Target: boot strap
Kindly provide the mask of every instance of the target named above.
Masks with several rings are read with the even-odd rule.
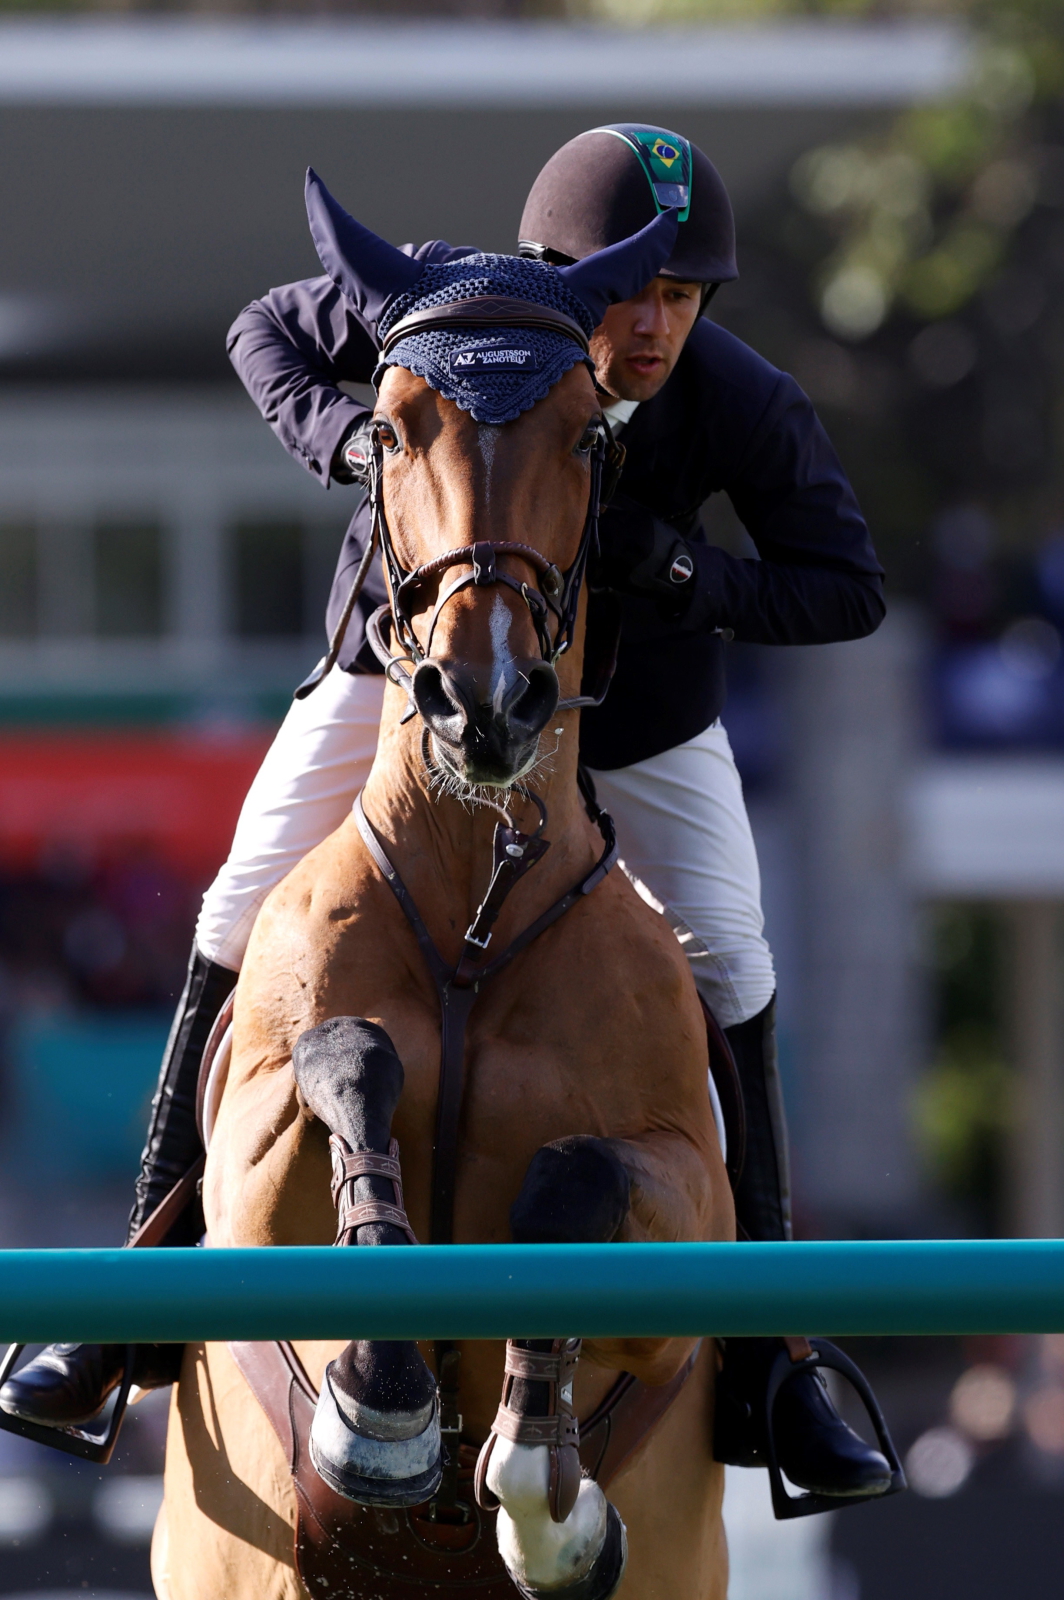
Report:
[[[580,1341],[565,1341],[562,1349],[552,1353],[528,1350],[508,1342],[506,1349],[505,1364],[505,1374],[529,1380],[551,1382],[560,1387],[573,1377],[579,1360]]]
[[[502,1398],[488,1438],[478,1460],[474,1486],[479,1505],[492,1510],[496,1503],[486,1484],[488,1465],[496,1437],[503,1437],[517,1444],[548,1446],[551,1450],[548,1501],[552,1521],[564,1522],[575,1504],[581,1476],[578,1453],[579,1423],[572,1409],[571,1398],[562,1397],[565,1389],[571,1397],[571,1386],[581,1351],[580,1339],[556,1340],[551,1352],[536,1352],[507,1342]],[[530,1416],[511,1404],[514,1382],[521,1379],[549,1384],[548,1416]]]
[[[354,1151],[341,1135],[332,1133],[329,1140],[332,1160],[332,1199],[338,1210],[337,1244],[352,1244],[358,1227],[371,1223],[391,1224],[403,1231],[411,1244],[419,1243],[409,1224],[403,1195],[398,1141],[392,1138],[387,1156],[373,1151]],[[382,1177],[392,1183],[394,1204],[376,1199],[354,1202],[354,1185],[362,1177]]]
[[[577,1418],[563,1411],[551,1417],[529,1417],[514,1411],[504,1404],[499,1405],[491,1430],[515,1443],[533,1445],[546,1445],[561,1447],[579,1444],[579,1428]]]

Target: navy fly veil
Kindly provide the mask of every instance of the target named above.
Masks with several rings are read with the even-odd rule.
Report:
[[[637,234],[567,267],[500,254],[472,253],[445,260],[419,259],[386,243],[344,212],[311,169],[307,172],[306,198],[310,230],[324,269],[386,349],[373,377],[376,386],[390,364],[408,369],[480,423],[501,426],[535,405],[566,372],[581,361],[592,367],[585,345],[609,305],[636,295],[656,276],[672,251],[678,226],[676,209],[662,213]],[[410,317],[466,302],[487,300],[527,303],[533,325],[537,306],[561,315],[555,321],[573,323],[571,335],[562,328],[527,325],[516,307],[513,324],[400,329],[398,325]],[[391,330],[399,329],[399,339],[388,345]]]
[[[583,360],[591,369],[591,360],[576,339],[550,329],[506,327],[494,328],[434,328],[402,335],[387,351],[373,377],[376,386],[389,364],[407,368],[480,423],[502,425],[534,406],[568,370]],[[588,309],[561,281],[555,268],[543,263],[498,254],[476,254],[451,262],[427,265],[415,291],[400,295],[383,315],[377,327],[382,341],[407,315],[477,298],[500,297],[553,308],[571,318],[590,338],[596,322]]]

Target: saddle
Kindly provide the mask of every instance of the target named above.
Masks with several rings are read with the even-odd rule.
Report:
[[[290,1343],[233,1343],[227,1347],[278,1437],[291,1471],[297,1499],[294,1563],[308,1594],[339,1600],[423,1600],[426,1594],[494,1600],[513,1600],[518,1593],[500,1557],[494,1530],[496,1512],[479,1507],[473,1490],[478,1447],[462,1438],[457,1446],[457,1491],[453,1507],[434,1502],[404,1510],[363,1507],[336,1494],[314,1470],[307,1445],[318,1395]],[[670,1384],[652,1388],[623,1373],[595,1411],[580,1426],[580,1465],[604,1488],[620,1472],[679,1395],[699,1356],[699,1345]]]

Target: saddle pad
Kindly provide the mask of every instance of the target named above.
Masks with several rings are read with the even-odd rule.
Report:
[[[306,1590],[321,1600],[424,1600],[426,1594],[486,1600],[512,1600],[519,1594],[499,1556],[494,1526],[496,1513],[476,1506],[472,1478],[478,1452],[474,1445],[460,1445],[459,1510],[451,1521],[430,1517],[428,1505],[402,1510],[361,1507],[335,1493],[317,1474],[310,1459],[308,1443],[317,1395],[290,1343],[236,1343],[229,1350],[276,1432],[294,1478],[298,1509],[295,1548],[295,1567]],[[693,1369],[701,1347],[697,1348],[671,1383],[653,1389],[624,1373],[581,1429],[581,1464],[604,1487],[621,1470],[676,1398]]]

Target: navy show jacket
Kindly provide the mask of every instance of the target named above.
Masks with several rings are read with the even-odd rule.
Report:
[[[581,757],[588,765],[606,770],[632,764],[692,738],[717,719],[725,699],[722,629],[739,640],[779,645],[823,643],[865,637],[884,618],[883,575],[853,491],[810,402],[798,385],[721,327],[703,319],[697,323],[671,375],[656,397],[640,405],[622,434],[627,454],[616,507],[602,519],[601,536],[608,541],[611,517],[657,517],[690,540],[696,567],[693,598],[678,621],[651,600],[625,597],[618,667],[605,704],[581,715]],[[328,277],[274,289],[240,313],[229,334],[229,356],[261,413],[290,453],[327,486],[334,453],[351,426],[367,413],[339,384],[368,382],[377,361],[375,341]],[[701,506],[716,492],[727,493],[761,559],[738,558],[707,542],[698,520]],[[351,671],[381,671],[365,640],[364,619],[387,599],[382,572],[373,570],[348,629],[339,664]],[[325,621],[332,634],[369,533],[368,508],[362,494],[341,549]],[[465,253],[433,242],[416,253],[434,260]],[[597,608],[610,602],[591,595],[588,632],[595,630]]]

